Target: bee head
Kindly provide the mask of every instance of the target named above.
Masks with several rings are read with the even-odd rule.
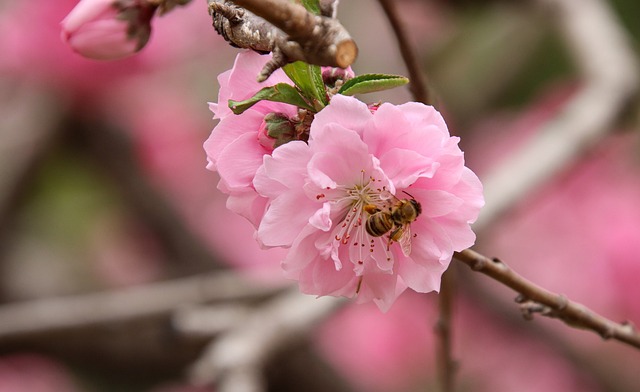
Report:
[[[415,208],[416,213],[416,217],[420,215],[422,211],[421,205],[418,201],[413,198],[408,201],[412,204],[411,205]]]

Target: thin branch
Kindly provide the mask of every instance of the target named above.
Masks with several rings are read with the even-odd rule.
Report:
[[[540,323],[523,323],[521,315],[513,311],[513,302],[506,299],[494,290],[490,290],[471,274],[459,274],[455,276],[460,280],[458,286],[461,293],[464,297],[472,299],[473,306],[497,324],[505,326],[509,329],[521,335],[525,335],[532,341],[542,343],[551,350],[554,357],[564,358],[583,374],[588,374],[595,390],[611,392],[637,392],[637,384],[635,379],[631,380],[623,376],[621,372],[615,373],[612,368],[617,368],[616,364],[602,359],[606,356],[596,356],[588,354],[588,350],[581,346],[574,344],[559,332]]]
[[[439,314],[435,329],[437,337],[437,353],[438,375],[441,392],[454,392],[455,362],[452,355],[452,317],[453,313],[452,309],[456,286],[455,281],[454,270],[450,268],[442,275],[441,289],[438,298],[439,310]]]
[[[273,52],[273,58],[263,69],[257,81],[265,81],[272,72],[288,63],[300,60],[312,64],[345,68],[352,64],[357,56],[357,45],[337,19],[328,16],[311,14],[303,6],[287,0],[236,0],[232,2],[225,0],[208,0],[210,14],[217,32],[233,45],[262,52]]]
[[[512,270],[504,263],[497,259],[491,259],[472,250],[468,249],[454,254],[454,259],[466,264],[473,270],[484,274],[496,280],[519,293],[517,300],[525,317],[529,319],[536,313],[552,318],[557,318],[572,327],[591,330],[597,333],[604,339],[614,339],[640,349],[640,335],[631,322],[616,323],[598,314],[581,304],[571,301],[562,295],[551,292],[526,279]]]
[[[584,87],[564,108],[555,119],[542,128],[526,146],[509,157],[498,168],[483,179],[484,191],[486,203],[475,226],[476,230],[483,228],[537,187],[576,160],[586,150],[606,135],[634,95],[638,92],[639,84],[636,58],[626,37],[607,2],[600,0],[536,0],[539,5],[548,8],[557,25],[562,28],[564,38],[573,53],[584,79]]]
[[[387,17],[395,34],[399,46],[400,52],[409,73],[410,82],[409,87],[411,93],[415,101],[421,102],[426,104],[430,104],[429,91],[428,93],[426,78],[417,59],[415,52],[409,42],[408,36],[397,12],[396,5],[393,0],[378,0]]]

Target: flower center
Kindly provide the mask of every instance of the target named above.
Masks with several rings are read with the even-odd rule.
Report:
[[[368,258],[380,248],[376,248],[379,244],[384,254],[379,256],[389,262],[392,258],[386,246],[387,242],[380,237],[372,237],[366,230],[367,219],[371,218],[373,211],[388,208],[389,202],[393,196],[381,182],[372,177],[365,179],[365,173],[363,169],[363,177],[360,183],[350,187],[344,186],[342,190],[344,196],[336,200],[337,204],[345,207],[344,218],[339,220],[333,232],[337,247],[344,245],[349,245],[349,258],[354,264],[362,266]]]

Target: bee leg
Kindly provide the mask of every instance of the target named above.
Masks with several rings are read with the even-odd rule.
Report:
[[[370,215],[372,215],[380,211],[380,209],[376,206],[372,204],[367,204],[363,206],[363,210],[369,214]]]
[[[403,230],[402,227],[397,227],[390,232],[389,236],[389,240],[387,244],[387,250],[388,252],[391,245],[394,241],[397,242],[400,238],[402,235]]]

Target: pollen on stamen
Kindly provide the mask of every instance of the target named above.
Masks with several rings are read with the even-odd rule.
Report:
[[[325,197],[326,195],[322,193],[318,194],[317,193],[316,198],[317,200],[321,200],[320,199]]]

